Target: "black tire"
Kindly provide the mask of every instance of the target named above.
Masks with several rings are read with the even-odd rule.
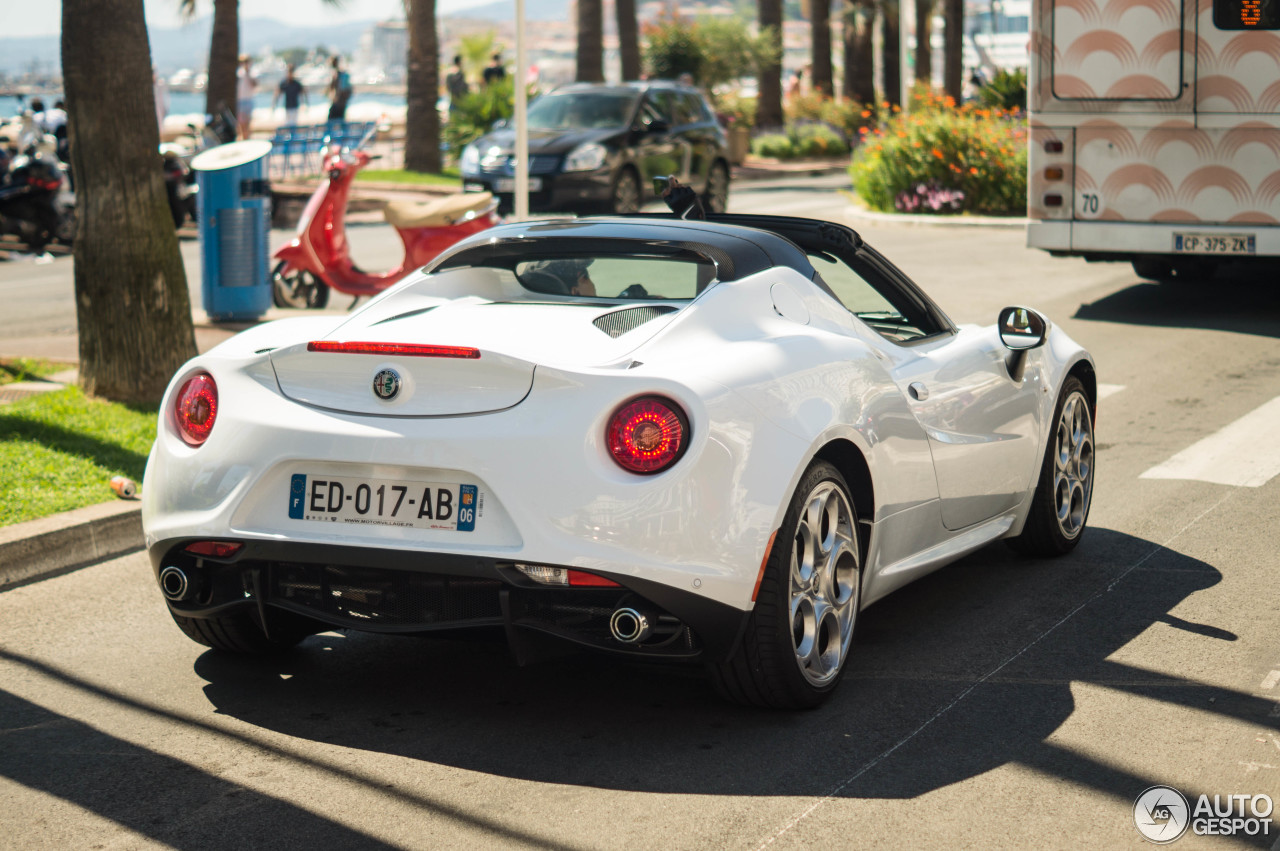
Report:
[[[1161,281],[1170,279],[1173,274],[1172,264],[1162,259],[1146,257],[1134,259],[1132,263],[1133,270],[1138,276],[1148,280]]]
[[[222,616],[210,618],[189,618],[170,611],[171,617],[186,636],[195,642],[221,651],[243,655],[267,655],[289,649],[306,637],[310,632],[288,618],[278,618],[269,623],[270,637],[264,632],[257,619],[252,613],[243,610]]]
[[[610,197],[611,210],[614,214],[623,215],[638,212],[641,204],[641,191],[638,177],[634,169],[625,166],[615,178]]]
[[[728,169],[723,162],[717,161],[712,166],[708,176],[706,191],[701,198],[706,212],[712,214],[723,214],[728,212],[729,190],[730,179]]]
[[[285,274],[286,261],[281,261],[274,268],[271,275],[273,302],[277,307],[304,309],[322,309],[328,304],[330,289],[324,282],[317,279],[310,273],[304,270],[297,270],[289,274]]]
[[[1019,554],[1041,557],[1062,555],[1074,549],[1084,533],[1096,479],[1096,460],[1092,423],[1093,411],[1083,383],[1073,375],[1065,381],[1056,404],[1049,437],[1030,511],[1022,532],[1017,537],[1006,539],[1006,543]],[[1081,454],[1088,464],[1087,485],[1084,489],[1078,513],[1073,509],[1074,499],[1067,497],[1069,521],[1059,520],[1060,488],[1069,477],[1060,474],[1058,459],[1064,439],[1070,440],[1069,435],[1064,434],[1064,408],[1074,400],[1087,426],[1087,451],[1082,447]],[[1068,489],[1072,489],[1071,482],[1066,482]],[[1068,452],[1074,458],[1074,449]]]
[[[754,608],[738,648],[727,662],[710,666],[710,676],[720,694],[739,704],[785,709],[815,708],[830,696],[842,676],[857,626],[861,592],[861,554],[858,549],[857,520],[847,485],[837,468],[824,461],[814,461],[802,476],[768,558]],[[801,585],[819,586],[816,567],[811,567],[808,579],[802,576],[806,561],[805,532],[816,528],[823,530],[821,537],[833,541],[824,555],[822,543],[808,549],[808,561],[816,564],[815,555],[821,555],[831,569],[822,573],[843,580],[831,588],[828,603],[838,603],[819,616],[812,607],[806,608],[806,594]],[[837,626],[839,642],[838,659],[825,665],[831,646],[828,616],[838,621],[847,616],[848,624]],[[810,635],[825,670],[806,669],[800,657]],[[832,527],[828,506],[835,506],[837,521]],[[817,615],[811,623],[808,614]]]

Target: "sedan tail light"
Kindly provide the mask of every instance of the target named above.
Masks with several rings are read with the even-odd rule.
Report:
[[[668,468],[680,458],[687,446],[688,434],[688,420],[682,409],[671,400],[653,396],[633,400],[616,411],[610,419],[606,434],[608,448],[615,461],[626,470],[642,474],[655,474]]]
[[[175,419],[178,430],[183,440],[191,446],[199,446],[207,440],[216,420],[218,408],[218,397],[216,384],[212,376],[207,373],[199,373],[186,381],[177,395],[175,402]]]

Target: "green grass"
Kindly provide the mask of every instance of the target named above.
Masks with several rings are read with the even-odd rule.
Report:
[[[456,168],[444,168],[443,173],[437,174],[408,171],[403,169],[391,170],[367,170],[359,172],[356,179],[363,182],[384,182],[389,183],[456,186],[460,179],[460,174]]]
[[[0,360],[0,385],[18,382],[40,380],[56,373],[72,368],[74,364],[59,363],[41,359],[25,358]]]
[[[112,476],[123,475],[140,482],[156,431],[157,409],[132,407],[88,398],[77,388],[71,387],[0,406],[0,506],[0,525],[8,525],[115,499],[108,483]]]

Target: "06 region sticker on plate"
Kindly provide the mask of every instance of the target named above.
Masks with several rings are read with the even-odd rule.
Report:
[[[483,508],[483,497],[476,485],[468,484],[292,474],[287,513],[291,519],[366,525],[406,527],[471,532]]]

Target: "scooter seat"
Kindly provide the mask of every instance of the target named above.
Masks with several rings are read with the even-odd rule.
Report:
[[[403,229],[450,226],[462,219],[469,213],[482,211],[492,204],[492,193],[482,192],[480,193],[461,193],[444,197],[428,202],[393,201],[387,204],[384,210],[384,217],[387,222],[395,227]]]

